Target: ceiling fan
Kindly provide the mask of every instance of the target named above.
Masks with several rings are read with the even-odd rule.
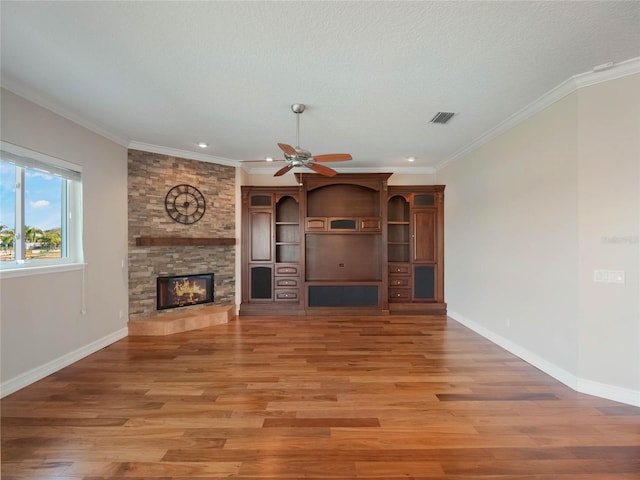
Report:
[[[299,145],[299,123],[300,115],[307,107],[303,104],[297,103],[291,105],[291,109],[296,115],[296,147],[282,143],[278,143],[279,148],[283,151],[287,165],[276,172],[274,176],[282,176],[294,167],[306,167],[322,175],[332,177],[338,173],[334,170],[321,164],[325,162],[347,161],[352,159],[352,155],[343,153],[335,154],[312,155],[308,150],[302,149]]]

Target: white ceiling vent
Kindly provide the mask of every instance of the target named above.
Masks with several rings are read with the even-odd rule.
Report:
[[[456,113],[448,112],[438,112],[430,121],[430,123],[442,124],[446,124],[455,114]]]

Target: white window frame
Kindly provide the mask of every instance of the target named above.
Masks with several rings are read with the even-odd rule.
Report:
[[[16,260],[0,262],[0,272],[3,278],[80,269],[84,266],[82,239],[82,167],[73,163],[0,140],[0,153],[2,160],[16,165],[16,207],[14,251]],[[24,189],[25,169],[36,169],[62,178],[64,187],[62,197],[62,257],[51,259],[24,260],[24,202],[25,194]]]

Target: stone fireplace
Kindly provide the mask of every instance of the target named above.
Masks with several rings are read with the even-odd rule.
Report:
[[[136,150],[128,150],[128,193],[129,319],[133,320],[170,314],[177,309],[158,309],[157,277],[182,277],[202,272],[212,272],[212,299],[214,305],[226,306],[235,304],[235,168],[222,165]],[[194,185],[206,199],[206,211],[200,220],[191,224],[183,224],[175,221],[169,216],[165,207],[165,198],[170,189],[181,184]],[[199,309],[202,304],[194,304],[179,310]]]

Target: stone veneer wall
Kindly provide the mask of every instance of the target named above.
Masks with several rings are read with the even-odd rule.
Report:
[[[175,312],[176,309],[156,311],[156,280],[157,276],[209,273],[215,273],[215,305],[235,305],[235,246],[176,246],[146,247],[136,246],[135,239],[141,236],[164,237],[168,236],[191,237],[212,237],[235,238],[235,168],[221,165],[136,150],[128,150],[128,233],[129,269],[129,319],[135,319]],[[177,184],[189,184],[199,189],[206,199],[206,210],[204,216],[195,224],[185,225],[173,221],[166,212],[164,202],[167,192]],[[184,309],[201,307],[193,306]]]

